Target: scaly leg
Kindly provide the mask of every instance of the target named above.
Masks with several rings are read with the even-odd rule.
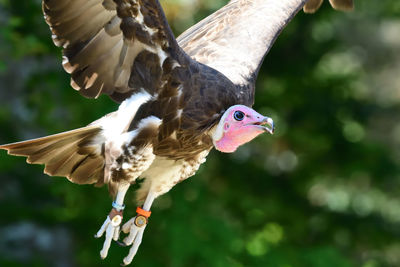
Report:
[[[128,265],[132,262],[133,258],[136,254],[143,237],[143,233],[148,221],[148,217],[150,216],[150,208],[156,196],[154,192],[150,191],[147,196],[142,208],[138,207],[137,211],[138,215],[131,219],[122,226],[122,231],[129,234],[123,241],[123,245],[128,246],[132,244],[129,253],[123,260],[122,266]]]
[[[129,182],[118,187],[117,195],[112,205],[113,207],[100,229],[95,235],[95,238],[100,238],[104,232],[106,233],[104,242],[103,247],[99,254],[103,260],[107,255],[113,238],[116,242],[119,237],[120,227],[121,221],[122,223],[123,211],[125,205],[123,204],[125,195],[130,185]]]

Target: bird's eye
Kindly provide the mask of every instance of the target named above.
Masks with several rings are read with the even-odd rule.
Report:
[[[245,114],[241,111],[235,111],[233,115],[234,119],[238,121],[242,121],[244,118]]]

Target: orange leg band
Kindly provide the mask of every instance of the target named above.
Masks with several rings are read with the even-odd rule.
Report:
[[[147,211],[141,208],[142,207],[137,207],[136,211],[137,213],[138,214],[143,216],[147,218],[150,217],[151,213],[151,211]]]

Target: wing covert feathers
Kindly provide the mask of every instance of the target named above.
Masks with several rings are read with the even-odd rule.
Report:
[[[63,48],[63,66],[66,72],[71,73],[71,86],[85,97],[96,98],[102,94],[106,94],[119,103],[138,91],[138,86],[131,82],[139,75],[148,76],[148,65],[144,64],[139,70],[134,68],[137,58],[144,53],[152,53],[159,58],[158,64],[160,68],[167,57],[179,62],[177,54],[181,53],[174,37],[167,23],[161,7],[158,0],[44,0],[42,6],[46,21],[52,32],[52,37],[55,44]],[[155,88],[144,88],[142,89],[155,92]]]
[[[89,126],[70,131],[44,137],[5,145],[1,145],[0,149],[8,150],[8,154],[27,157],[27,162],[31,164],[45,164],[44,172],[49,175],[54,176],[66,176],[71,182],[79,184],[90,184],[95,183],[102,184],[104,163],[104,159],[101,153],[101,147],[95,143],[95,138],[99,133],[101,128],[97,126]]]
[[[245,92],[243,94],[252,94],[255,86],[255,80],[265,55],[269,51],[277,37],[287,24],[303,6],[307,0],[232,0],[223,7],[187,30],[177,38],[179,44],[187,54],[197,61],[207,65],[221,72],[235,84],[243,87],[237,90]]]

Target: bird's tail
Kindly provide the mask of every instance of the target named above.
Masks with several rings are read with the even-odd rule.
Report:
[[[27,162],[31,164],[45,164],[44,172],[49,175],[54,176],[62,176],[66,177],[72,182],[79,184],[89,184],[96,183],[102,185],[104,178],[104,159],[102,151],[104,142],[101,133],[101,127],[97,125],[89,125],[89,126],[57,134],[44,137],[5,145],[0,145],[0,149],[8,150],[8,154],[27,157]]]

